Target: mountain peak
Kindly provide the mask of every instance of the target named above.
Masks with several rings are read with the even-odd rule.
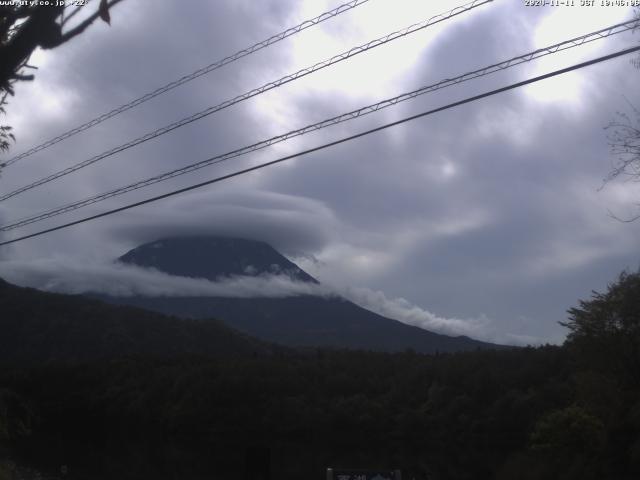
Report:
[[[283,298],[181,297],[109,297],[104,299],[114,303],[133,305],[167,314],[187,318],[219,318],[234,328],[261,339],[289,346],[321,346],[389,351],[402,351],[408,348],[427,353],[456,351],[501,347],[462,337],[451,337],[434,333],[378,315],[343,298],[306,295],[293,296]],[[272,273],[283,273],[298,281],[318,282],[264,242],[237,238],[199,236],[192,237],[166,238],[142,245],[122,256],[119,260],[125,263],[154,268],[172,275],[212,279],[233,275],[256,275]]]
[[[265,242],[238,238],[210,236],[194,236],[190,237],[176,237],[160,239],[134,248],[118,259],[121,262],[154,269],[173,275],[214,280],[221,277],[237,275],[284,274],[296,280],[317,283],[317,281]]]

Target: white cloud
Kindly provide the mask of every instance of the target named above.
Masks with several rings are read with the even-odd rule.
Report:
[[[342,296],[367,309],[386,317],[434,332],[454,336],[465,335],[482,340],[512,344],[525,344],[542,343],[538,338],[513,334],[500,334],[493,328],[491,320],[484,316],[472,319],[445,318],[423,309],[402,298],[389,299],[383,292],[362,288],[339,288],[297,281],[286,275],[276,274],[253,276],[231,276],[212,281],[204,279],[173,276],[156,270],[119,263],[110,263],[87,260],[75,263],[64,257],[56,257],[27,261],[8,260],[0,262],[0,273],[3,278],[12,283],[52,292],[70,294],[98,293],[121,297],[139,296],[172,297],[201,296],[243,298],[261,297],[280,298],[303,295],[325,296]]]
[[[71,294],[96,293],[125,297],[132,296],[161,296],[165,297],[200,296],[232,297],[236,298],[265,297],[276,298],[303,295],[332,295],[331,290],[320,285],[292,280],[288,275],[233,276],[220,278],[217,282],[203,279],[174,276],[156,270],[116,263],[86,262],[74,262],[67,258],[57,257],[30,261],[0,261],[0,274],[5,280],[21,286],[27,286],[47,291]]]
[[[341,293],[347,298],[362,307],[386,317],[394,319],[406,324],[419,327],[434,332],[454,336],[465,335],[476,339],[499,343],[521,345],[540,344],[544,341],[537,337],[501,332],[496,329],[491,320],[484,315],[474,318],[467,319],[449,318],[439,316],[412,303],[401,297],[389,299],[383,292],[364,288],[347,288]]]
[[[114,218],[108,228],[106,235],[115,239],[126,239],[137,244],[166,237],[168,232],[177,237],[182,233],[225,236],[265,241],[281,252],[298,251],[311,251],[320,247],[331,239],[333,230],[340,225],[332,210],[319,201],[301,196],[281,194],[256,188],[249,191],[238,192],[234,185],[224,186],[213,191],[202,190],[167,202],[162,209],[135,210],[128,219]]]

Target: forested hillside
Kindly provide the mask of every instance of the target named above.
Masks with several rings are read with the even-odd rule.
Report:
[[[177,355],[193,354],[210,355],[243,355],[270,351],[270,345],[237,332],[215,320],[184,320],[130,307],[110,305],[80,296],[53,294],[27,288],[16,287],[0,279],[0,361],[12,363],[29,363],[49,361],[91,361],[118,358],[129,355],[156,356],[165,358]]]
[[[276,350],[229,357],[204,354],[168,358],[141,356],[90,362],[48,362],[21,368],[0,368],[0,430],[7,453],[46,472],[55,472],[61,463],[69,466],[68,478],[245,478],[247,452],[259,449],[269,452],[273,478],[321,478],[325,467],[401,468],[406,478],[453,479],[633,479],[640,475],[640,387],[637,374],[639,327],[640,277],[636,274],[623,276],[607,291],[571,309],[567,323],[571,335],[564,346],[432,355],[407,352],[397,354],[321,349],[304,351]]]

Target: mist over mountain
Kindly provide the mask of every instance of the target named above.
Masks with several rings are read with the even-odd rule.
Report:
[[[320,346],[385,351],[400,351],[411,349],[424,353],[449,352],[500,347],[463,336],[454,337],[435,333],[378,315],[338,296],[318,296],[301,294],[278,298],[237,298],[214,296],[153,296],[101,297],[110,302],[131,305],[167,314],[189,318],[219,318],[232,327],[261,339],[290,346]],[[200,236],[162,239],[139,246],[119,258],[119,262],[158,270],[170,275],[217,280],[235,276],[256,276],[268,274],[284,274],[296,281],[317,284],[317,280],[305,272],[266,243],[243,239]]]

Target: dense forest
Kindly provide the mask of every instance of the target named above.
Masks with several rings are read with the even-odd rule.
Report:
[[[0,373],[0,456],[12,460],[3,462],[0,478],[10,478],[17,465],[29,465],[48,475],[77,479],[148,478],[264,478],[247,471],[248,460],[265,451],[273,478],[323,478],[325,467],[376,468],[401,468],[405,479],[628,479],[640,477],[640,273],[624,274],[603,293],[597,293],[568,312],[568,337],[565,345],[433,355],[318,349],[299,351],[274,347],[249,349],[233,355],[212,355],[205,351],[114,355],[93,359],[52,358],[21,366],[5,358]],[[48,308],[45,300],[37,308]]]

